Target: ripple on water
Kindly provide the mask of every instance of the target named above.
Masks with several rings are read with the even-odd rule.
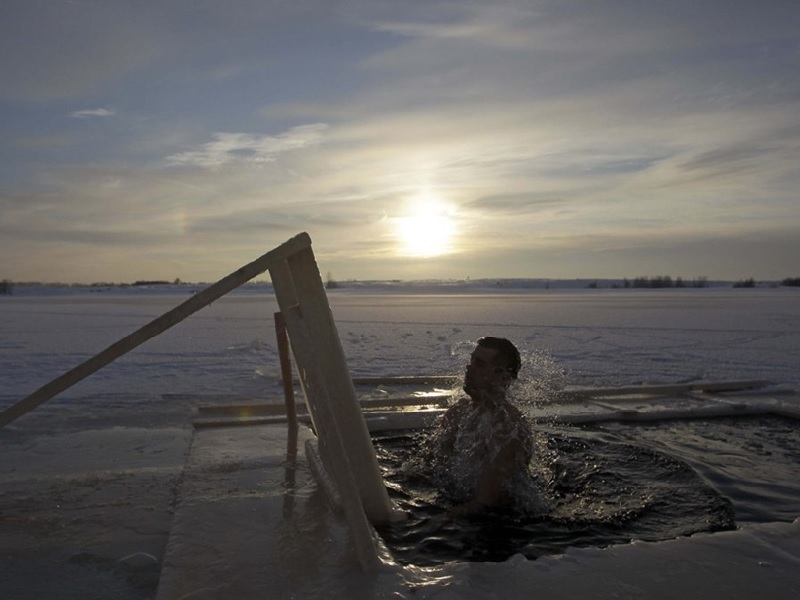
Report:
[[[503,561],[517,553],[530,559],[562,552],[569,546],[603,546],[635,540],[659,541],[700,532],[734,528],[734,515],[731,503],[708,484],[685,462],[655,449],[610,440],[596,432],[547,425],[536,429],[535,444],[537,451],[532,470],[539,479],[549,508],[544,514],[527,515],[496,509],[478,515],[456,518],[447,515],[453,503],[435,489],[423,473],[409,469],[419,445],[419,436],[404,434],[379,436],[374,441],[391,496],[408,515],[408,519],[382,532],[384,539],[398,561],[405,564],[430,565],[453,561]]]

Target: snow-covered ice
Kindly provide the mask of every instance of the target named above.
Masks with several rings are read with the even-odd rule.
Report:
[[[255,286],[223,298],[0,431],[0,523],[2,527],[0,578],[4,598],[145,598],[152,594],[159,559],[169,530],[174,492],[191,437],[190,420],[196,405],[280,397],[278,361],[272,318],[278,307],[270,291]],[[581,289],[463,290],[453,286],[406,289],[333,289],[328,296],[353,375],[459,374],[463,371],[466,344],[482,335],[507,336],[527,354],[544,352],[565,369],[568,385],[601,386],[759,378],[800,389],[800,290],[790,288],[629,290]],[[4,408],[183,301],[190,290],[173,288],[165,291],[135,289],[42,294],[18,289],[15,296],[0,297],[0,408]],[[477,572],[474,567],[454,567],[446,585],[426,587],[426,597],[488,597],[493,579],[515,577],[520,586],[542,584],[536,573],[553,583],[545,597],[576,597],[598,587],[569,575],[582,563],[601,581],[610,563],[630,565],[608,589],[619,597],[633,597],[655,578],[709,594],[701,582],[687,583],[679,574],[688,562],[674,563],[674,571],[644,574],[641,569],[654,569],[659,553],[702,561],[685,539],[651,546],[636,544],[607,550],[585,549],[523,567],[512,560]],[[727,566],[734,598],[738,579],[761,574],[773,597],[795,597],[800,576],[770,578],[774,565],[798,564],[797,525],[785,523],[709,536],[700,547],[746,548],[759,568]],[[751,588],[740,584],[741,598]]]

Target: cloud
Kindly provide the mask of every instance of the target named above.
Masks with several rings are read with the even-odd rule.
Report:
[[[259,164],[275,162],[277,155],[318,145],[322,142],[327,125],[320,123],[294,127],[283,133],[276,136],[241,133],[215,133],[212,141],[203,144],[197,149],[178,153],[167,157],[167,164],[174,166],[192,166],[206,168],[220,167],[235,164]]]
[[[69,116],[73,118],[84,119],[96,117],[101,118],[111,117],[116,115],[116,111],[112,109],[102,108],[98,108],[96,109],[89,109],[74,111]]]
[[[94,269],[96,247],[132,262],[143,247],[193,263],[232,266],[306,228],[337,276],[417,277],[422,267],[395,257],[392,223],[405,215],[407,200],[427,188],[451,209],[459,227],[458,258],[477,277],[480,253],[492,252],[483,273],[510,276],[540,275],[552,258],[551,274],[597,276],[589,253],[606,252],[609,275],[637,275],[631,267],[613,274],[614,264],[658,239],[660,252],[705,236],[733,244],[738,236],[800,226],[796,203],[798,130],[797,11],[790,2],[770,9],[748,2],[551,2],[526,0],[478,1],[311,0],[292,10],[253,0],[201,1],[189,14],[173,2],[154,2],[147,12],[134,3],[49,3],[47,20],[25,7],[29,20],[0,23],[0,97],[35,101],[11,118],[0,176],[9,192],[46,191],[2,204],[2,239],[32,239],[31,256],[47,238],[87,250],[72,279]],[[64,122],[63,115],[89,120],[116,117],[112,105],[125,115],[101,131]],[[323,5],[329,20],[311,14]],[[57,252],[48,252],[40,262],[56,261]],[[440,268],[462,269],[441,259]]]

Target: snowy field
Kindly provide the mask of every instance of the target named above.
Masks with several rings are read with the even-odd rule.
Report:
[[[372,293],[368,290],[335,290],[328,295],[353,375],[432,374],[461,374],[464,357],[462,345],[484,335],[505,335],[526,352],[545,352],[568,371],[569,385],[605,386],[718,379],[762,379],[793,385],[800,383],[800,290],[790,288],[756,289],[713,288],[674,290],[545,290],[510,293]],[[172,394],[260,397],[276,393],[277,363],[273,319],[277,306],[271,292],[248,289],[216,302],[65,393],[64,397],[85,398],[90,405],[100,396],[132,393],[140,396]],[[132,288],[123,292],[16,296],[0,298],[3,324],[0,334],[0,400],[7,405],[185,300],[187,295]]]
[[[150,598],[170,524],[174,492],[191,437],[191,418],[196,405],[280,397],[273,315],[278,306],[270,292],[255,287],[237,292],[213,304],[0,431],[0,527],[0,598]],[[800,290],[792,288],[623,290],[584,289],[484,290],[421,290],[333,289],[328,296],[353,375],[461,374],[471,342],[483,335],[503,335],[518,344],[532,369],[543,368],[549,373],[528,372],[528,378],[552,376],[553,364],[563,371],[567,386],[610,386],[707,380],[760,379],[800,389]],[[186,299],[191,290],[178,288],[106,290],[21,290],[0,300],[0,408],[5,408]]]

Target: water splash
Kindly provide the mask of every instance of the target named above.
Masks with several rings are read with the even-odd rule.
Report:
[[[730,529],[735,525],[731,502],[707,484],[684,462],[654,450],[606,440],[594,433],[562,428],[536,432],[546,440],[547,454],[533,457],[548,477],[536,479],[536,493],[544,493],[548,503],[547,511],[538,513],[515,510],[514,506],[504,505],[464,517],[454,517],[449,512],[454,504],[453,498],[440,492],[424,470],[418,468],[420,436],[388,435],[374,440],[390,494],[410,518],[383,532],[387,544],[400,562],[429,565],[455,560],[500,561],[519,553],[530,558],[561,552],[570,546],[602,546],[634,540],[659,541],[697,532]]]
[[[565,388],[568,374],[566,369],[558,363],[552,355],[545,349],[526,349],[520,348],[521,366],[517,380],[513,382],[509,390],[509,398],[520,407],[542,407],[557,398],[559,393]],[[470,356],[475,347],[475,341],[461,341],[454,344],[449,349],[454,372],[462,374],[466,365],[470,362]],[[463,382],[458,381],[454,386],[460,389]]]
[[[532,350],[521,353],[522,363],[518,379],[510,388],[509,395],[513,402],[523,407],[542,408],[558,398],[559,393],[564,390],[567,380],[567,371],[563,366],[559,365],[551,354],[545,350]]]

